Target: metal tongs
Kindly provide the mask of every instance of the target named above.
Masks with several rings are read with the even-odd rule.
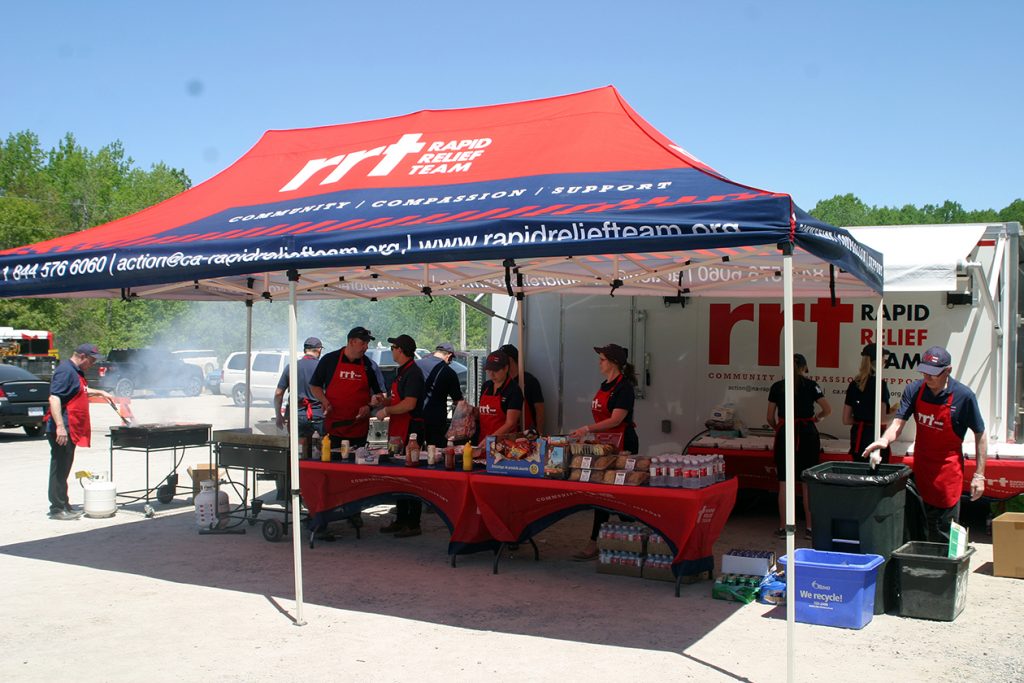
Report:
[[[107,402],[114,411],[117,414],[124,426],[131,426],[131,422],[123,415],[112,399],[107,399]]]

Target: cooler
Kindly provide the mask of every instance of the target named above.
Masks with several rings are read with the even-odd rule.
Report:
[[[884,559],[878,571],[874,609],[877,615],[896,608],[895,573],[889,562],[892,552],[904,543],[904,514],[907,482],[912,470],[903,464],[880,464],[873,470],[868,463],[824,462],[803,472],[803,479],[807,484],[812,523],[812,545],[815,550],[836,552],[877,554]]]

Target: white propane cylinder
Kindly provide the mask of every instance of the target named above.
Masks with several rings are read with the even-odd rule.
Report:
[[[85,516],[91,518],[105,518],[113,516],[116,512],[116,485],[112,482],[106,481],[106,473],[90,477],[87,482],[83,482],[84,496],[83,512]]]
[[[222,522],[221,515],[226,515],[229,507],[228,494],[224,491],[215,491],[215,486],[213,480],[204,480],[200,482],[201,492],[194,497],[196,525],[201,529],[210,529],[218,527]]]

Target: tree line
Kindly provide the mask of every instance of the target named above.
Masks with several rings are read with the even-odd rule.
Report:
[[[36,133],[25,131],[10,134],[0,144],[0,249],[12,248],[100,225],[142,210],[192,187],[187,172],[159,163],[146,170],[137,167],[118,140],[95,151],[82,147],[69,132],[49,151],[43,148]],[[0,299],[0,324],[20,328],[53,330],[63,355],[83,340],[97,343],[101,349],[155,345],[170,347],[215,349],[222,356],[245,347],[245,305],[228,303],[75,298],[71,299]],[[346,331],[359,324],[370,328],[380,340],[403,333],[411,334],[421,346],[431,348],[442,341],[458,342],[460,319],[459,303],[449,297],[415,297],[371,302],[358,300],[299,302],[299,336],[320,336],[329,347],[343,345]],[[939,205],[869,206],[851,193],[819,201],[810,214],[838,226],[1024,221],[1024,200],[1018,198],[1003,209],[969,211],[953,200]],[[258,348],[287,346],[287,304],[259,302],[253,306],[253,344]],[[481,349],[488,343],[489,318],[470,308],[467,313],[467,347]]]

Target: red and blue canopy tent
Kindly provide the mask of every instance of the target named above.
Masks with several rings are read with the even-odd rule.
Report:
[[[784,297],[786,376],[792,376],[792,303],[794,295],[881,296],[884,281],[881,254],[857,242],[847,231],[817,221],[797,207],[790,196],[731,181],[662,135],[630,108],[613,86],[560,97],[459,110],[427,111],[373,121],[266,133],[249,152],[214,178],[144,211],[91,229],[0,252],[0,297],[103,297],[254,301],[289,294],[292,355],[297,356],[295,301],[306,298],[380,298],[393,296],[504,293],[523,296],[539,292],[607,292],[613,295]],[[295,533],[297,619],[301,621],[301,543]],[[712,267],[720,274],[714,283],[691,284],[690,270]],[[792,481],[788,481],[788,527],[794,520]],[[298,462],[292,457],[292,481],[298,481]],[[793,457],[792,433],[787,432],[788,459]],[[792,395],[786,397],[786,414],[793,414]]]

